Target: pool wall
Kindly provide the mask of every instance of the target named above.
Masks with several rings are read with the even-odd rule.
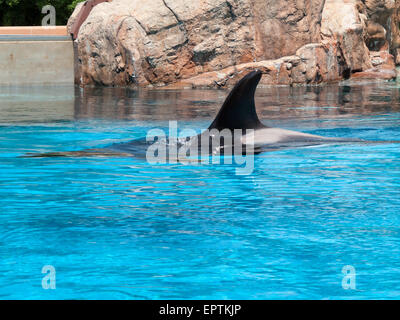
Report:
[[[65,27],[60,28],[56,27],[45,32],[45,28],[38,28],[26,27],[24,28],[1,28],[3,32],[0,30],[0,85],[33,85],[37,84],[44,85],[50,84],[63,85],[74,83],[74,58],[73,43],[70,37],[67,36]]]

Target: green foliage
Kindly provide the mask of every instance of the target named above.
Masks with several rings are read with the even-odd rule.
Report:
[[[55,7],[56,11],[56,25],[65,25],[69,17],[77,4],[84,0],[0,0],[0,25],[5,26],[40,26],[42,19],[45,15],[41,11],[45,5],[51,5]]]
[[[72,3],[68,5],[69,10],[72,12],[75,8],[78,3],[82,2],[82,0],[72,0]]]

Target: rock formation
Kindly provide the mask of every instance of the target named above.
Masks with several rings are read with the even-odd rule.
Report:
[[[79,80],[82,85],[126,86],[213,87],[232,85],[244,72],[260,68],[264,74],[262,84],[279,84],[288,85],[337,81],[351,77],[391,79],[396,77],[395,62],[400,63],[400,0],[210,0],[154,0],[150,1],[128,0],[114,0],[97,5],[81,27],[76,43]],[[78,5],[68,23],[69,29],[82,5]]]

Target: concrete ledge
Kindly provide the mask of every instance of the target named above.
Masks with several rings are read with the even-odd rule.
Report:
[[[36,84],[45,85],[74,84],[74,62],[73,43],[70,39],[69,41],[4,41],[0,42],[0,85],[29,85]]]
[[[0,34],[0,41],[71,41],[71,37],[69,36],[54,36],[26,35],[4,35]]]
[[[31,35],[52,36],[68,36],[67,27],[65,26],[59,26],[39,27],[24,26],[20,27],[0,27],[0,35]]]

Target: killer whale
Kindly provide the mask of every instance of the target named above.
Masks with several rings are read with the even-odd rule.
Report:
[[[180,147],[185,146],[187,150],[200,149],[207,142],[210,154],[223,154],[225,149],[239,143],[242,147],[239,152],[243,153],[248,152],[255,154],[289,148],[294,148],[343,143],[399,143],[400,141],[368,141],[359,139],[326,137],[278,128],[269,127],[261,122],[258,117],[255,104],[255,92],[262,75],[262,71],[256,70],[247,74],[238,81],[227,97],[209,128],[199,135],[185,138],[166,138],[162,143],[166,145],[174,144]],[[121,143],[116,143],[101,149],[88,149],[80,151],[53,152],[23,155],[23,157],[106,157],[133,156],[141,158],[146,158],[146,152],[152,143],[143,138]],[[236,130],[241,130],[240,136],[234,135],[228,139],[222,139],[216,132],[227,131],[232,132]],[[251,134],[246,132],[250,130]]]

